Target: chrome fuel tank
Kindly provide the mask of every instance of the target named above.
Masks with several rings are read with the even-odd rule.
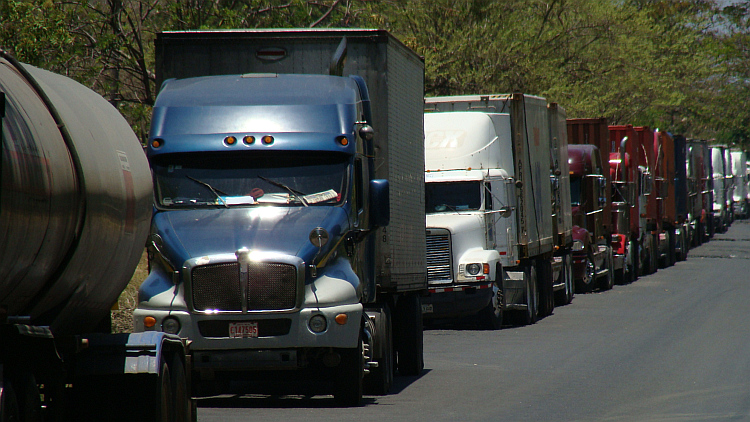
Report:
[[[139,141],[118,111],[98,94],[69,78],[17,62],[3,52],[0,56],[0,90],[5,96],[0,164],[0,315],[29,317],[32,324],[49,325],[55,334],[78,333],[94,330],[107,314],[132,275],[142,253],[149,228],[152,206],[152,183],[147,161]]]

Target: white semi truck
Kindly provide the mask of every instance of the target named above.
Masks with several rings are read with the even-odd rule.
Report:
[[[570,288],[571,284],[565,280],[570,259],[555,259],[555,225],[553,221],[553,191],[568,181],[567,177],[551,182],[553,141],[567,142],[551,135],[548,106],[545,99],[523,94],[437,97],[425,99],[425,158],[428,294],[423,300],[423,312],[426,319],[478,314],[485,325],[492,328],[500,326],[504,312],[514,312],[518,324],[532,324],[540,316],[549,315],[554,307],[553,290]],[[557,107],[554,112],[564,119],[564,109]]]

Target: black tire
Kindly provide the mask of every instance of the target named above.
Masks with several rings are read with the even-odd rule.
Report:
[[[163,362],[160,370],[158,382],[159,387],[158,395],[154,396],[159,398],[158,405],[154,407],[153,421],[164,422],[171,422],[172,420],[173,403],[172,380],[171,372],[166,362]]]
[[[519,321],[519,325],[531,325],[536,323],[538,319],[538,315],[539,293],[537,288],[538,284],[537,279],[538,278],[535,266],[531,265],[528,269],[526,289],[526,299],[527,309],[523,311],[520,311]]]
[[[340,363],[336,370],[336,375],[337,385],[334,394],[334,398],[338,405],[345,407],[356,407],[362,405],[364,367],[363,356],[363,347],[361,334],[357,342],[357,347],[352,349],[340,349],[341,359]]]
[[[566,305],[571,303],[574,297],[575,289],[572,267],[572,255],[566,254],[564,257],[564,262],[566,282],[566,286],[565,303]]]
[[[600,290],[604,291],[611,290],[614,285],[614,274],[612,253],[611,249],[607,252],[607,256],[605,257],[606,275],[602,276],[598,284],[599,284]]]
[[[640,255],[639,242],[635,239],[630,239],[631,249],[631,262],[630,266],[631,268],[630,272],[631,274],[630,278],[630,282],[636,281],[639,275],[640,267]]]
[[[624,267],[613,271],[615,272],[614,273],[614,283],[618,285],[622,285],[627,284],[626,281],[626,276],[627,272],[626,272]]]
[[[658,249],[658,245],[656,239],[653,239],[652,243],[651,254],[650,274],[653,274],[657,272],[658,268],[659,256],[660,254]]]
[[[540,259],[536,261],[537,271],[537,290],[539,293],[538,312],[539,318],[551,315],[554,310],[554,294],[552,266],[551,261],[546,259]]]
[[[668,238],[667,241],[668,245],[667,262],[668,266],[672,266],[676,263],[677,259],[676,253],[677,243],[676,232],[673,228],[667,231]]]
[[[378,367],[370,368],[370,373],[364,378],[364,390],[365,394],[378,395],[387,395],[393,383],[394,363],[393,342],[393,338],[390,307],[385,303],[380,311],[380,317],[375,320],[376,328],[375,342],[382,344],[381,357],[378,361]]]
[[[21,422],[21,412],[18,400],[13,383],[8,379],[4,379],[3,382],[2,395],[0,395],[0,422]]]
[[[493,295],[488,305],[479,312],[478,316],[481,328],[488,330],[496,330],[501,328],[503,323],[503,314],[504,310],[503,301],[503,293],[501,284],[496,281],[492,285]]]
[[[424,367],[423,346],[423,326],[421,306],[421,302],[419,296],[415,294],[409,294],[400,297],[396,306],[395,318],[393,322],[393,326],[398,328],[396,333],[397,337],[396,347],[397,353],[397,367],[400,374],[410,376],[417,376],[421,374]]]
[[[693,239],[692,246],[695,247],[700,246],[703,242],[705,234],[705,230],[704,226],[702,222],[698,221],[696,225],[696,228],[695,233]]]
[[[588,255],[585,262],[585,269],[583,278],[575,280],[575,293],[586,293],[591,292],[595,283],[596,273],[596,268],[594,264],[593,259]]]
[[[171,361],[170,369],[171,379],[170,378],[172,393],[172,420],[175,422],[192,422],[194,418],[192,414],[193,407],[191,402],[190,389],[187,383],[187,377],[185,367],[183,360],[179,355],[175,354]]]
[[[564,289],[555,292],[555,306],[561,306],[566,305],[572,302],[574,291],[575,290],[572,272],[572,259],[570,254],[566,254],[562,256],[562,269],[560,277],[563,278]]]

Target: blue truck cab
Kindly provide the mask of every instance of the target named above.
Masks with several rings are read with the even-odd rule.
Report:
[[[139,306],[134,315],[136,331],[158,330],[190,338],[194,375],[204,381],[224,382],[224,392],[245,369],[262,376],[265,370],[300,369],[311,374],[332,372],[336,375],[320,379],[337,380],[328,391],[345,402],[356,402],[361,395],[362,349],[368,350],[371,335],[361,301],[373,279],[373,246],[367,239],[372,230],[389,222],[388,181],[372,177],[368,92],[362,78],[317,75],[250,74],[201,77],[165,81],[155,104],[147,153],[154,178],[155,202],[151,236],[150,273],[139,290]]]

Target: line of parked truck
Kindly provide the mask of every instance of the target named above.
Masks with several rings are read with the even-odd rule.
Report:
[[[512,324],[528,324],[551,313],[554,306],[571,303],[572,294],[608,290],[686,259],[689,249],[709,240],[715,232],[724,232],[735,218],[748,218],[749,193],[746,152],[646,127],[608,124],[605,118],[566,119],[563,108],[537,97],[516,94],[427,98],[425,119],[428,295],[422,299],[426,320],[446,321],[461,317],[476,317],[487,329],[500,326],[503,314],[513,316]]]
[[[0,267],[0,420],[195,420],[195,397],[223,393],[332,394],[341,405],[359,405],[363,394],[387,394],[396,375],[419,375],[423,368],[423,321],[473,317],[487,328],[531,324],[573,300],[574,293],[608,289],[686,258],[689,249],[729,226],[734,218],[748,218],[748,178],[745,152],[648,128],[609,124],[603,119],[567,119],[563,107],[524,93],[423,98],[424,61],[385,30],[244,30],[165,32],[156,38],[156,75],[159,88],[145,155],[122,117],[100,97],[68,79],[15,61],[5,52],[0,57],[0,119],[3,149],[0,227],[5,234]],[[133,334],[110,334],[109,311],[132,274],[145,242],[150,273],[139,289]]]

